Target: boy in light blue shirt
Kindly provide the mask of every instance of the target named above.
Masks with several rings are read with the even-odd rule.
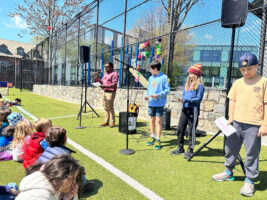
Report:
[[[163,109],[166,103],[167,97],[168,92],[169,93],[170,89],[169,80],[168,82],[168,77],[161,72],[161,64],[159,60],[154,60],[150,65],[150,71],[152,74],[149,79],[145,98],[148,102],[148,115],[151,117],[150,124],[151,135],[146,144],[147,145],[151,146],[155,143],[154,149],[159,149],[161,148],[160,143],[160,138],[162,127],[162,119]],[[157,138],[155,138],[155,127],[157,124]]]

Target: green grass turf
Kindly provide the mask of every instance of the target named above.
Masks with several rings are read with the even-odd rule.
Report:
[[[167,134],[169,133],[173,134],[175,130],[169,131],[164,131],[161,139],[163,148],[160,150],[155,150],[151,147],[145,145],[149,131],[149,123],[138,120],[137,134],[129,135],[129,148],[136,150],[135,154],[127,156],[118,152],[126,147],[126,139],[125,135],[118,132],[118,127],[112,129],[108,128],[100,128],[99,125],[104,120],[102,111],[96,111],[102,116],[98,118],[93,114],[82,115],[82,125],[87,127],[84,129],[74,129],[80,122],[76,120],[76,116],[52,120],[54,125],[61,126],[66,128],[68,137],[93,153],[97,155],[133,178],[160,196],[165,199],[245,199],[238,193],[243,184],[244,175],[239,164],[234,172],[237,181],[227,182],[216,182],[212,181],[211,176],[224,170],[224,158],[222,153],[207,149],[203,149],[200,153],[189,162],[185,160],[182,156],[171,156],[170,151],[176,149],[176,136]],[[78,152],[72,155],[86,168],[87,179],[95,181],[97,190],[87,197],[90,199],[146,199],[144,196],[86,156]],[[12,90],[8,99],[13,100],[17,97],[22,98],[23,108],[37,117],[58,117],[68,115],[77,114],[79,110],[79,105],[64,102],[26,92],[19,93],[18,90]],[[5,184],[9,182],[20,182],[24,175],[24,170],[22,165],[11,161],[1,162],[0,184]],[[255,184],[257,190],[255,194],[251,199],[265,199],[267,194],[266,190],[267,186],[267,169],[266,160],[267,147],[262,147],[260,158],[260,175]],[[210,143],[208,146],[221,152],[223,141],[223,137],[218,137]],[[199,148],[210,136],[198,138],[195,149]],[[244,150],[242,147],[241,155],[244,159]],[[12,110],[18,110],[15,106]]]

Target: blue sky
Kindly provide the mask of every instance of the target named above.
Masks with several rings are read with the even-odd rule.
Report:
[[[0,38],[5,39],[18,41],[22,42],[26,42],[26,43],[30,42],[30,40],[31,36],[27,35],[26,35],[22,38],[21,38],[17,35],[22,32],[20,31],[23,30],[28,26],[26,26],[26,22],[21,19],[20,17],[12,18],[11,19],[8,15],[10,11],[11,12],[14,11],[16,2],[20,2],[22,1],[14,0],[0,0],[1,4],[0,5]]]
[[[29,34],[25,35],[21,38],[17,35],[23,30],[27,28],[26,23],[20,17],[12,18],[8,16],[9,12],[14,11],[16,2],[23,2],[20,0],[1,0],[0,9],[0,38],[24,42],[29,42],[32,37]],[[184,25],[191,26],[199,24],[220,18],[221,14],[221,0],[202,0],[203,4],[199,4],[193,7],[193,8],[189,13]],[[192,32],[199,43],[214,44],[230,44],[231,29],[225,29],[220,27],[220,22],[215,24],[195,29]],[[238,43],[256,45],[258,39],[260,24],[260,20],[250,14],[245,26],[239,30],[237,30],[240,35]],[[114,16],[124,11],[124,0],[104,0],[100,6],[100,15],[99,22],[100,24]],[[136,20],[143,16],[143,14],[157,6],[162,4],[158,3],[152,2],[147,3],[130,12],[127,18],[127,31],[131,29],[135,24]],[[122,16],[104,25],[123,33],[123,16]],[[142,0],[128,0],[128,9],[144,1]],[[248,40],[248,37],[253,37],[253,39]]]

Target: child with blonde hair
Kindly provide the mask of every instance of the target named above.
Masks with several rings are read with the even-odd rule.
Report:
[[[45,136],[45,133],[48,128],[52,127],[52,123],[51,120],[43,118],[40,118],[39,120],[35,122],[34,127],[37,130],[31,136],[29,143],[26,147],[26,150],[23,165],[26,169],[33,165],[42,154],[44,150],[43,150],[40,143],[44,140]]]
[[[179,98],[179,102],[183,103],[183,105],[180,117],[177,131],[178,143],[178,148],[170,153],[173,155],[178,155],[184,153],[184,138],[187,126],[189,124],[188,143],[188,147],[187,152],[183,156],[187,159],[193,154],[194,140],[192,133],[195,131],[198,123],[198,119],[200,107],[200,104],[203,98],[204,92],[204,87],[201,80],[201,64],[199,63],[192,66],[188,69],[188,75],[187,79],[183,93],[182,98]]]
[[[13,140],[11,144],[12,156],[14,161],[22,162],[24,160],[25,148],[29,142],[33,129],[31,122],[25,119],[22,122],[18,123],[15,129],[15,134],[14,132]]]

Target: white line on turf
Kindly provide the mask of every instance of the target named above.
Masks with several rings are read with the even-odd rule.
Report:
[[[163,200],[163,198],[159,196],[155,193],[141,184],[137,181],[132,178],[126,174],[109,163],[100,157],[89,151],[80,145],[68,138],[68,143],[90,158],[99,164],[107,170],[125,182],[131,186],[139,192],[149,199],[154,200]],[[21,106],[17,106],[17,108],[30,117],[35,120],[37,120],[37,118],[33,115],[20,107]],[[6,97],[2,97],[4,98],[8,101],[9,101]]]

